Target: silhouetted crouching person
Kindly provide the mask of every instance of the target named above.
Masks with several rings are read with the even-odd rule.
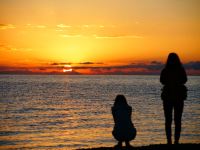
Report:
[[[174,134],[174,143],[178,145],[181,131],[181,121],[184,104],[184,100],[186,99],[187,95],[187,88],[183,85],[185,84],[187,80],[187,76],[185,71],[183,67],[177,54],[173,53],[170,53],[168,57],[167,62],[165,68],[161,71],[160,81],[164,86],[162,90],[161,99],[162,97],[165,119],[165,129],[167,138],[167,142],[168,144],[172,144],[171,133],[172,117],[173,109],[174,111],[175,133]]]
[[[118,145],[115,147],[122,147],[122,142],[124,142],[126,143],[126,147],[131,147],[129,142],[135,138],[136,136],[136,129],[133,124],[131,120],[132,108],[132,107],[128,105],[125,97],[123,96],[125,95],[117,95],[116,99],[115,100],[114,105],[112,108],[112,113],[115,125],[112,133],[114,137],[118,142]]]

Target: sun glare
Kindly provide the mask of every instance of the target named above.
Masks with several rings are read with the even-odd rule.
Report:
[[[71,65],[64,65],[63,72],[72,72],[72,68]]]

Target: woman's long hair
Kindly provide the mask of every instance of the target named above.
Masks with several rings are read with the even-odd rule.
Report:
[[[126,99],[124,95],[117,95],[115,99],[114,106],[114,107],[123,106],[128,106]]]
[[[169,68],[182,68],[182,64],[180,60],[178,55],[175,53],[170,53],[168,56],[167,63],[166,61],[166,66],[164,67]]]

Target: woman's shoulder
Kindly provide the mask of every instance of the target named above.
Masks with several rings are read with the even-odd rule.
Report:
[[[166,67],[162,69],[161,72],[161,76],[165,75],[168,71],[168,69]]]
[[[132,110],[132,107],[129,105],[127,105],[127,108]]]
[[[128,105],[128,111],[131,112],[132,112],[132,107]]]

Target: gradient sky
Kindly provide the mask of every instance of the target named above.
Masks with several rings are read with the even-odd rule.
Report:
[[[174,52],[178,53],[182,61],[192,73],[200,74],[200,27],[200,0],[0,0],[0,62],[0,72],[12,71],[53,72],[63,72],[64,65],[71,65],[75,73],[96,74],[116,74],[124,72],[128,74],[137,73],[148,73],[155,72],[155,68],[159,71],[169,52]],[[69,66],[64,67],[68,70]]]

